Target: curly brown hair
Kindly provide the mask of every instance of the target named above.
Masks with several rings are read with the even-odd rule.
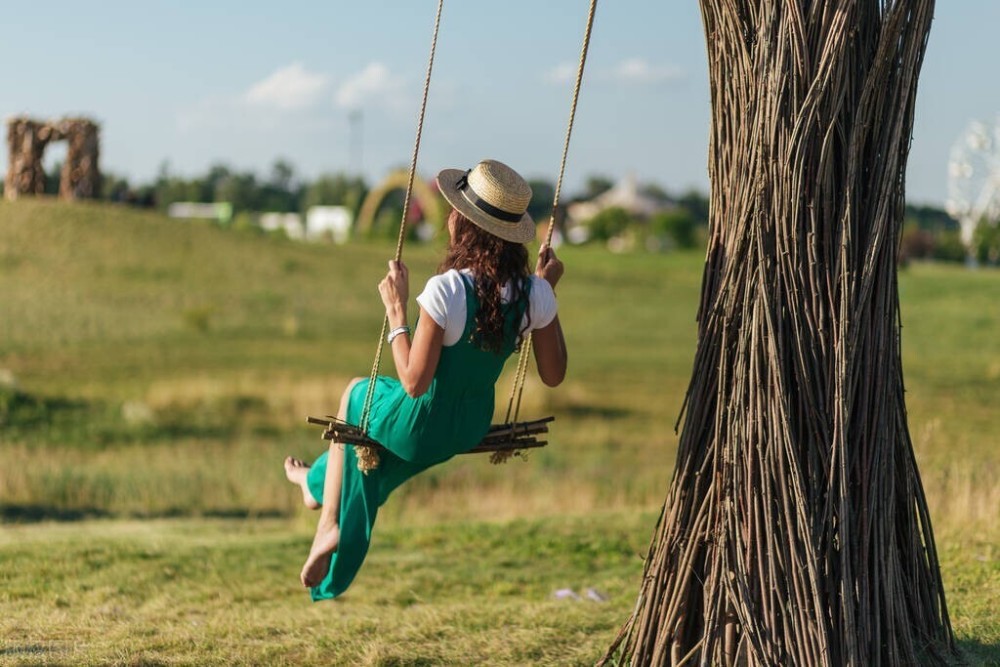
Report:
[[[527,249],[524,244],[507,241],[491,234],[477,226],[456,210],[452,210],[447,222],[453,231],[446,255],[438,270],[440,274],[451,269],[468,269],[473,273],[476,296],[480,305],[475,317],[475,328],[471,339],[481,349],[500,354],[509,335],[517,335],[517,346],[530,323],[530,314],[524,328],[517,331],[518,322],[513,320],[507,325],[509,308],[523,309],[526,315],[530,275]],[[511,286],[511,298],[507,304],[501,303],[501,290],[509,282]]]

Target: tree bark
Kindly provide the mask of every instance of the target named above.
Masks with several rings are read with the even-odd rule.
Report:
[[[712,186],[709,240],[698,321],[699,338],[675,472],[650,548],[636,606],[602,663],[648,665],[911,665],[941,662],[954,647],[928,511],[907,428],[901,361],[896,257],[904,207],[904,184],[918,76],[932,19],[933,0],[701,0],[713,99],[709,165]]]

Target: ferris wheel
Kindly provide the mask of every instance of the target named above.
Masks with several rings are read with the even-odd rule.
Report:
[[[974,121],[969,124],[965,131],[952,146],[948,168],[949,181],[946,205],[947,212],[960,223],[962,241],[971,254],[974,233],[980,222],[996,225],[1000,219],[1000,115],[994,123]]]

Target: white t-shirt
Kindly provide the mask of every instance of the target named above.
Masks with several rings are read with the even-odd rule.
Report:
[[[422,293],[416,297],[417,302],[435,322],[445,330],[443,341],[443,346],[452,346],[459,341],[465,328],[467,315],[466,298],[466,284],[456,269],[452,269],[429,279]],[[546,280],[532,274],[528,310],[525,317],[530,316],[530,330],[540,329],[550,324],[557,314],[557,305],[554,292]],[[504,301],[509,301],[510,287],[509,283],[504,288],[500,298]],[[461,273],[472,278],[472,273],[464,268]],[[523,320],[521,328],[526,324]]]

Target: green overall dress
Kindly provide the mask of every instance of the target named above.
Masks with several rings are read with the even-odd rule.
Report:
[[[506,360],[515,349],[516,336],[510,333],[501,353],[482,351],[472,341],[478,302],[470,277],[461,274],[465,285],[467,316],[463,335],[455,345],[443,347],[434,376],[426,393],[416,398],[409,397],[397,379],[378,375],[370,412],[369,435],[385,447],[378,467],[366,475],[358,470],[354,446],[345,446],[339,525],[340,533],[339,547],[332,557],[330,569],[324,580],[311,590],[312,600],[330,599],[342,594],[353,580],[367,553],[378,509],[394,489],[417,473],[478,445],[489,429],[494,409],[494,387]],[[328,452],[324,452],[310,468],[307,479],[311,495],[322,504]],[[353,387],[348,402],[347,421],[358,425],[369,382],[366,378]],[[517,331],[527,303],[526,297],[521,303],[508,306],[506,332]],[[530,279],[525,279],[525,297],[531,285]]]

